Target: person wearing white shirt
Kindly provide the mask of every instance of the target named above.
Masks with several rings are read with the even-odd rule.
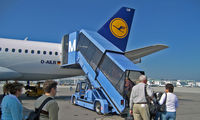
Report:
[[[164,87],[166,88],[165,91],[165,92],[162,96],[159,102],[160,105],[164,104],[165,102],[166,106],[166,111],[162,113],[161,118],[161,120],[175,120],[176,118],[176,109],[178,106],[178,100],[177,96],[173,93],[174,89],[174,86],[172,84],[168,84]]]
[[[145,75],[141,75],[139,78],[140,82],[141,83],[139,83],[132,88],[132,92],[131,93],[129,106],[130,108],[130,112],[131,116],[133,113],[134,120],[150,120],[150,119],[149,104],[148,106],[145,93],[145,89],[146,87],[146,92],[148,96],[152,97],[153,95],[153,90],[148,86],[146,86],[147,82],[147,77]]]

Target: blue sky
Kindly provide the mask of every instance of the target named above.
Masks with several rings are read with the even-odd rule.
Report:
[[[146,73],[149,77],[154,78],[183,79],[191,79],[200,80],[200,38],[200,0],[31,0],[0,0],[0,38],[10,38],[23,39],[28,36],[30,40],[39,41],[43,41],[59,43],[63,35],[71,32],[80,30],[81,28],[97,31],[119,8],[125,6],[137,9],[136,10],[132,26],[127,49],[128,50],[134,49],[154,44],[165,44],[169,46],[169,48],[146,57],[142,58],[142,63],[138,64]]]

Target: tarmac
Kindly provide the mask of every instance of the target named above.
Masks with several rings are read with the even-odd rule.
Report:
[[[59,120],[125,120],[121,116],[115,115],[110,114],[105,116],[103,115],[99,115],[95,112],[79,106],[72,105],[70,101],[71,97],[71,96],[74,92],[74,90],[70,91],[69,87],[64,86],[60,86],[59,85],[57,94],[56,99],[59,105]],[[179,101],[179,107],[177,110],[177,120],[199,120],[200,118],[200,88],[183,88],[185,87],[180,88],[176,87],[175,89],[175,93],[178,97]],[[27,116],[30,112],[30,111],[34,110],[34,103],[36,99],[35,97],[27,97],[24,95],[22,95],[20,99],[21,99],[24,107],[24,116]],[[153,87],[154,91],[159,91],[163,92],[164,91],[164,87]],[[0,87],[0,94],[2,94],[2,87]]]

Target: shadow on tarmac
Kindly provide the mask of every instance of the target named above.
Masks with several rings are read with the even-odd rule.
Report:
[[[36,99],[40,97],[41,96],[37,97],[30,97],[32,96],[27,97],[24,93],[21,97],[20,95],[20,100],[38,100]],[[62,95],[64,96],[56,96],[55,99],[58,100],[71,100],[71,96],[66,96]]]

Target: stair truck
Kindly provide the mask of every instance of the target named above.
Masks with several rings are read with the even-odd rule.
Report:
[[[65,59],[65,62],[67,58],[67,64],[63,65],[63,67],[77,69],[81,68],[86,76],[87,76],[87,80],[84,82],[78,82],[75,92],[71,98],[72,103],[95,111],[99,114],[105,114],[112,113],[123,114],[128,105],[126,100],[124,91],[125,79],[126,77],[130,78],[133,82],[137,81],[140,75],[145,73],[134,64],[134,63],[124,56],[124,52],[122,51],[106,39],[99,34],[99,33],[86,30],[80,30],[82,31],[72,33],[66,36],[63,44],[67,46],[68,52],[66,52],[67,57]]]
[[[75,92],[71,98],[72,103],[95,111],[99,114],[117,113],[121,115],[125,112],[128,105],[127,93],[125,93],[125,78],[129,78],[132,82],[136,82],[141,74],[144,74],[144,71],[139,68],[129,59],[124,55],[127,55],[127,52],[125,52],[127,44],[133,17],[135,10],[130,8],[123,7],[112,17],[96,32],[85,30],[83,29],[79,31],[68,34],[63,37],[62,44],[62,59],[61,57],[62,64],[61,68],[72,69],[77,69],[82,70],[82,75],[87,75],[87,80],[84,82],[78,82]],[[137,54],[131,54],[133,59],[134,60],[142,57],[157,51],[167,48],[167,46],[163,45],[157,45],[155,46],[151,46],[140,49],[137,49]]]

